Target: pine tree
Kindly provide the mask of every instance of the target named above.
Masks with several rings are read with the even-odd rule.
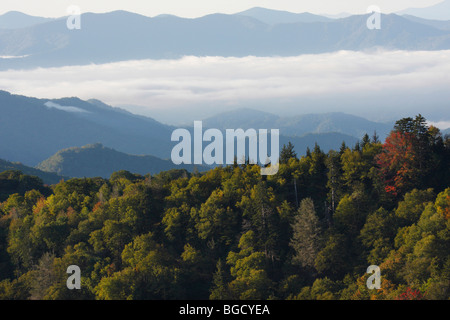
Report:
[[[372,143],[377,144],[375,143],[380,143],[379,137],[375,129],[373,136],[372,137]]]
[[[289,141],[288,145],[284,145],[280,153],[280,164],[287,164],[290,159],[293,158],[297,159],[297,155],[294,149],[294,145],[290,142]]]
[[[315,211],[314,204],[311,198],[307,198],[302,200],[299,210],[292,227],[293,231],[293,236],[290,244],[296,253],[293,258],[293,262],[305,268],[313,269],[315,264],[315,260],[320,249],[320,244],[321,230],[320,223]]]
[[[364,147],[370,143],[370,139],[368,134],[367,133],[363,136],[361,144],[361,148],[364,149]]]
[[[211,291],[210,299],[213,300],[225,300],[230,298],[230,293],[228,287],[227,274],[225,269],[226,267],[225,263],[220,259],[217,263],[217,269],[213,277],[213,287]]]

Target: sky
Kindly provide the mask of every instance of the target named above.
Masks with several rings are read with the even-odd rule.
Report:
[[[67,15],[67,8],[73,5],[79,6],[82,12],[108,12],[116,10],[124,10],[138,13],[148,16],[155,16],[159,14],[172,14],[180,16],[193,18],[212,13],[236,13],[254,7],[259,7],[296,12],[309,12],[317,14],[338,14],[343,12],[354,13],[365,13],[368,7],[374,5],[378,6],[384,14],[414,7],[427,7],[443,1],[441,0],[345,0],[340,1],[334,0],[317,0],[313,1],[297,0],[176,0],[157,1],[153,0],[30,0],[0,0],[0,15],[9,11],[20,11],[34,16],[59,17]]]

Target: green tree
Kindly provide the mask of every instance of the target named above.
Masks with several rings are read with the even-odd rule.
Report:
[[[228,254],[227,262],[230,266],[230,271],[231,275],[234,279],[229,283],[231,295],[233,299],[247,300],[266,299],[271,295],[273,283],[269,278],[265,269],[266,263],[265,253],[261,252],[255,251],[254,247],[256,240],[254,232],[251,230],[242,235],[239,244],[240,251],[236,253],[232,251]]]
[[[355,263],[351,261],[350,243],[346,236],[337,233],[329,235],[323,248],[318,254],[315,263],[315,268],[319,273],[331,278],[335,278],[335,279],[344,277],[351,269],[352,265]]]
[[[134,299],[138,300],[149,299],[176,299],[183,295],[181,288],[177,287],[177,280],[179,272],[171,256],[166,252],[164,248],[153,239],[153,235],[150,233],[135,238],[133,242],[127,245],[123,251],[122,256],[123,263],[125,268],[110,275],[102,278],[95,290],[98,298],[108,300],[116,300]]]
[[[365,222],[368,214],[372,208],[370,202],[365,194],[358,192],[354,192],[353,194],[344,196],[339,203],[334,216],[334,220],[335,226],[342,234],[346,234],[350,237],[356,237],[359,233]]]
[[[231,294],[228,285],[230,278],[229,272],[226,269],[226,264],[220,258],[217,264],[216,271],[213,278],[213,285],[211,289],[211,293],[209,297],[212,300],[227,300],[231,298]]]
[[[370,265],[380,265],[387,257],[390,251],[393,250],[394,242],[393,240],[396,234],[398,222],[393,213],[388,211],[383,208],[379,208],[379,209],[369,214],[364,225],[360,233],[359,238],[364,246],[370,251],[368,255],[367,260]]]

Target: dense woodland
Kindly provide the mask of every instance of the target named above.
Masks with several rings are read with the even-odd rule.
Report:
[[[273,176],[261,176],[259,166],[249,164],[220,167],[203,173],[175,170],[143,176],[124,171],[116,172],[108,179],[96,178],[72,179],[47,187],[37,178],[24,175],[14,170],[0,174],[0,299],[450,299],[450,138],[442,136],[437,128],[427,126],[424,117],[400,119],[384,143],[367,135],[356,145],[325,153],[317,146],[298,158],[292,144],[285,145],[281,153],[279,173]],[[68,265],[77,265],[81,268],[82,290],[67,290]],[[381,289],[370,290],[366,287],[367,269],[372,264],[381,268]]]

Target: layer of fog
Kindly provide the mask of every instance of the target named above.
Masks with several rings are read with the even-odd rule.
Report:
[[[133,112],[143,114],[170,124],[187,123],[205,118],[223,111],[243,107],[284,115],[325,112],[344,112],[362,116],[377,121],[390,121],[402,116],[413,116],[421,112],[427,119],[436,123],[450,122],[450,51],[417,52],[393,51],[359,52],[341,51],[333,53],[292,57],[255,57],[235,58],[213,57],[187,57],[177,60],[150,60],[128,61],[107,64],[28,70],[12,70],[0,72],[0,88],[14,93],[43,98],[79,97],[83,99],[97,98],[113,106],[121,106]]]

